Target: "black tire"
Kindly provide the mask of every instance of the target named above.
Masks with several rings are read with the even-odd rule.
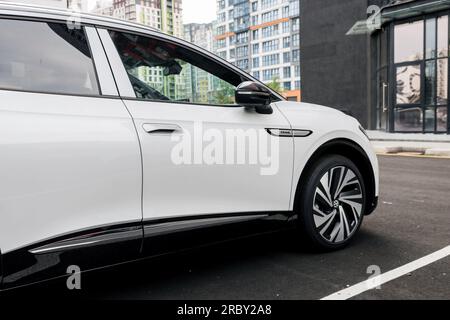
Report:
[[[296,212],[298,220],[299,231],[303,240],[317,250],[326,251],[341,249],[350,243],[359,229],[363,220],[366,201],[366,193],[363,179],[359,170],[353,162],[347,158],[339,155],[328,155],[319,159],[307,170],[303,183],[299,188],[298,198],[296,202]]]

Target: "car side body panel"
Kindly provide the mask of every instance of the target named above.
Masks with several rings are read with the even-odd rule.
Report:
[[[108,224],[140,221],[142,217],[141,210],[141,160],[137,136],[132,121],[121,100],[19,92],[0,90],[0,146],[2,153],[0,196],[1,209],[0,240],[3,254],[42,240],[78,230]]]

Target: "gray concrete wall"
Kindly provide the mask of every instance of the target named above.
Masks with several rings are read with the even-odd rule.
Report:
[[[370,75],[369,52],[370,48],[368,36],[346,36],[347,31],[353,26],[356,21],[368,18],[366,12],[369,4],[377,3],[381,1],[353,0],[301,0],[301,16],[300,20],[301,40],[301,65],[302,87],[302,101],[321,104],[341,109],[348,109],[365,127],[369,127],[370,90],[368,73]]]

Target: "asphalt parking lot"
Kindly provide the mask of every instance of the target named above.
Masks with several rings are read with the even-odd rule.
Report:
[[[198,249],[188,252],[126,265],[88,274],[82,276],[82,291],[69,293],[60,282],[47,283],[25,290],[18,290],[15,294],[45,289],[45,293],[57,292],[89,298],[126,299],[320,299],[357,283],[368,279],[367,267],[375,266],[383,273],[404,265],[450,245],[450,159],[418,158],[414,157],[380,156],[381,178],[381,190],[379,207],[374,214],[366,218],[358,236],[348,248],[337,252],[321,254],[312,253],[297,244],[294,237],[282,234],[266,235]],[[450,299],[450,256],[446,257],[382,285],[380,289],[368,290],[351,299]]]

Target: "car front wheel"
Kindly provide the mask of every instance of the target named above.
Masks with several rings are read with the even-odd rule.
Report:
[[[360,172],[354,163],[347,158],[339,155],[330,155],[319,159],[307,173],[302,186],[297,212],[300,231],[305,239],[316,248],[324,250],[340,249],[350,242],[362,223],[366,199],[364,182]]]

